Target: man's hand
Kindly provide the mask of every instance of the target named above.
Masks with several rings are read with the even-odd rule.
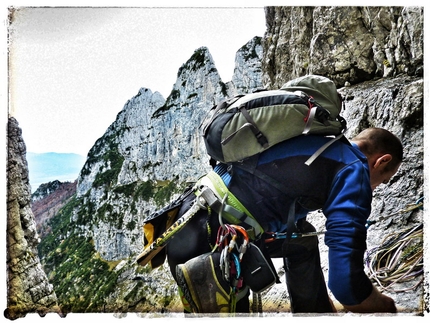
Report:
[[[361,313],[396,313],[397,311],[394,300],[389,297],[384,295],[377,290],[376,287],[373,287],[372,293],[361,303],[357,305],[343,305],[345,309],[352,312]]]

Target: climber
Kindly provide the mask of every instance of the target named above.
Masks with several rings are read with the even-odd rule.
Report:
[[[364,271],[363,260],[366,244],[366,222],[371,212],[372,192],[378,185],[388,183],[400,166],[403,156],[403,148],[400,140],[389,131],[379,128],[370,128],[363,131],[350,141],[341,140],[333,144],[309,166],[303,162],[329,139],[322,136],[301,136],[282,142],[260,154],[255,170],[277,180],[284,189],[272,186],[262,179],[234,165],[217,164],[214,169],[234,196],[247,208],[265,231],[259,241],[264,241],[271,232],[288,232],[305,233],[314,232],[315,228],[305,219],[309,211],[321,209],[326,219],[325,243],[329,248],[328,259],[329,263],[328,286],[336,299],[349,311],[361,313],[368,312],[397,312],[393,299],[381,293],[374,287]],[[259,246],[272,258],[283,258],[292,312],[332,312],[336,311],[329,296],[320,263],[318,239],[315,235],[294,238],[290,235],[287,239],[277,239]],[[208,231],[208,223],[216,229],[215,217],[208,217],[208,212],[201,210],[167,247],[168,260],[173,276],[177,279],[176,266],[213,249],[206,241],[214,242],[214,229]],[[246,311],[246,296],[242,306],[238,300],[237,311]],[[182,206],[184,213],[190,200]]]

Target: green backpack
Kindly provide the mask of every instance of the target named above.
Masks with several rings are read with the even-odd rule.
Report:
[[[307,75],[287,82],[280,90],[264,90],[226,100],[211,109],[212,116],[206,118],[201,125],[206,149],[211,158],[220,162],[227,163],[243,161],[283,141],[299,135],[316,134],[326,136],[337,136],[325,146],[318,150],[306,163],[309,164],[328,146],[337,139],[341,138],[346,129],[346,120],[339,115],[342,105],[342,101],[334,83],[326,77],[315,75]]]

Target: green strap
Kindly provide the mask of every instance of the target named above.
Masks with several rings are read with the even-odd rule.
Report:
[[[260,236],[265,231],[247,209],[243,205],[228,189],[224,183],[220,176],[213,171],[210,171],[207,175],[203,177],[199,180],[199,184],[207,186],[213,190],[219,200],[221,200],[226,197],[225,203],[223,204],[222,213],[223,217],[228,221],[232,223],[239,224],[242,222],[248,225],[253,228],[253,233],[256,237],[249,237],[252,238],[256,238]],[[220,210],[216,210],[217,212]]]
[[[233,288],[232,288],[230,293],[229,308],[230,313],[236,313],[236,294]]]

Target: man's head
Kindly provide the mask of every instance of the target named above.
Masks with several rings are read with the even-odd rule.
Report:
[[[359,148],[366,156],[368,160],[370,174],[370,178],[372,189],[375,189],[378,185],[382,183],[386,184],[397,171],[403,159],[403,147],[401,142],[397,137],[387,130],[379,128],[368,128],[351,140],[357,144]]]

